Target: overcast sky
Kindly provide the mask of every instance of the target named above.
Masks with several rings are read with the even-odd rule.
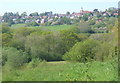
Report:
[[[53,13],[67,13],[65,12],[70,11],[71,13],[74,12],[79,12],[82,6],[84,10],[89,10],[91,11],[96,8],[100,10],[104,10],[110,7],[116,7],[117,9],[118,5],[118,1],[120,0],[0,0],[0,15],[2,15],[6,12],[13,12],[13,13],[17,12],[21,13],[26,11],[28,14],[34,12],[43,13],[41,12],[49,11],[53,11]]]

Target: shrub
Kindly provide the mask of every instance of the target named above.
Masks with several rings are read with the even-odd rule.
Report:
[[[60,19],[60,23],[65,24],[71,24],[71,19],[67,18],[68,17],[64,17]]]
[[[3,50],[3,56],[5,56],[5,59],[2,60],[4,60],[3,63],[4,64],[6,60],[8,62],[5,64],[9,64],[11,67],[16,68],[21,66],[25,63],[28,62],[28,57],[27,53],[24,52],[20,50],[15,49],[17,48],[9,47],[4,47]]]
[[[26,24],[26,26],[39,26],[39,24],[35,22],[31,22],[31,23]]]
[[[27,66],[28,68],[32,68],[37,67],[40,62],[42,62],[42,60],[37,58],[38,59],[33,59]]]
[[[98,51],[96,51],[94,59],[98,61],[105,61],[113,58],[116,57],[118,51],[116,46],[113,45],[107,42],[102,43],[96,50]]]
[[[2,33],[10,33],[10,29],[8,25],[9,24],[3,23],[2,26]]]
[[[79,23],[77,27],[78,28],[76,28],[78,33],[94,33],[91,28],[90,25],[90,23],[85,22],[83,23]]]
[[[99,42],[94,40],[87,40],[83,42],[79,42],[74,45],[70,50],[70,51],[66,53],[63,57],[64,60],[76,61],[83,62],[89,61],[93,59],[95,55],[96,47],[99,46]]]

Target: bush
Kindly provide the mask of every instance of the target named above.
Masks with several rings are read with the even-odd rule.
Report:
[[[17,48],[9,47],[4,47],[3,50],[3,55],[4,57],[5,55],[5,59],[3,56],[4,59],[3,60],[3,64],[7,61],[6,65],[7,64],[11,66],[11,67],[16,68],[21,66],[25,63],[28,62],[28,58],[29,58],[27,54],[27,53],[24,52],[20,50],[15,49]]]
[[[116,46],[114,46],[111,44],[107,42],[102,43],[96,50],[98,51],[96,51],[94,59],[98,61],[103,61],[110,60],[115,57],[116,57],[118,51]]]
[[[33,68],[37,67],[40,62],[42,62],[42,60],[37,58],[38,59],[34,59],[26,66],[29,68]]]
[[[26,26],[39,26],[39,24],[35,22],[31,22],[31,23],[26,24]]]
[[[9,27],[7,23],[3,23],[2,26],[2,33],[10,33],[11,32]]]
[[[74,45],[70,50],[70,51],[66,53],[63,57],[64,60],[76,61],[83,62],[89,61],[93,59],[94,59],[95,54],[96,50],[96,47],[99,46],[99,42],[94,40],[87,40],[83,42],[79,42]]]
[[[91,28],[90,25],[90,23],[85,22],[83,23],[79,23],[77,27],[78,28],[76,28],[78,33],[94,33]]]
[[[67,18],[68,17],[64,17],[60,19],[60,23],[65,24],[71,24],[71,19]]]

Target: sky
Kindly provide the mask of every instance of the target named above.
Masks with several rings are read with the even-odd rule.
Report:
[[[72,13],[73,12],[80,12],[81,7],[84,9],[82,10],[86,10],[93,11],[95,9],[99,9],[97,10],[102,11],[109,8],[110,7],[114,7],[118,8],[118,4],[119,0],[0,0],[0,15],[2,15],[6,12],[12,12],[14,13],[19,12],[21,14],[23,12],[27,12],[27,14],[29,14],[35,12],[41,13],[46,12],[52,11],[54,13],[66,13],[68,11]]]

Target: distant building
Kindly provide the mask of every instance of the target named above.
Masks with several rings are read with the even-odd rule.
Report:
[[[91,11],[84,11],[82,7],[81,8],[80,12],[81,14],[92,13]]]
[[[40,19],[38,19],[37,18],[36,23],[40,23]]]
[[[74,13],[73,15],[78,17],[82,15],[81,13]]]
[[[45,23],[45,20],[43,19],[42,18],[41,23]]]

